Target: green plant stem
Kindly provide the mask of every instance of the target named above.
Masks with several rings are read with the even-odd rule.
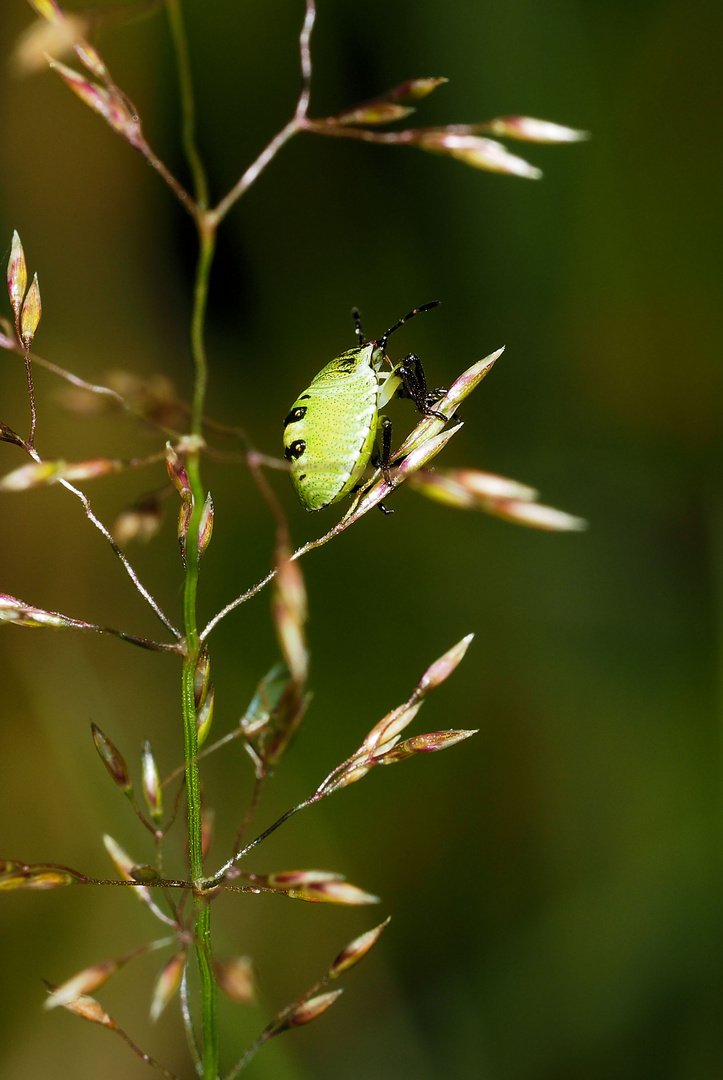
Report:
[[[208,369],[205,347],[204,328],[208,294],[210,271],[215,251],[216,237],[216,226],[208,220],[208,214],[203,214],[198,221],[200,250],[194,292],[194,304],[191,328],[191,345],[194,368],[194,385],[190,429],[192,434],[201,438],[207,385]],[[199,480],[199,492],[192,488],[200,512],[203,502]],[[198,450],[194,455],[198,460]]]
[[[195,662],[188,657],[183,664],[183,699],[185,755],[189,763],[186,770],[186,781],[188,805],[189,855],[191,877],[194,882],[203,878],[202,825],[200,780],[198,766],[194,759],[197,752],[196,720],[194,694],[194,685]],[[204,1080],[217,1080],[219,1055],[216,1004],[216,987],[211,964],[211,929],[210,906],[197,899],[198,911],[195,924],[196,938],[196,953],[201,985],[202,1007],[202,1052]]]
[[[306,16],[300,41],[301,45],[303,86],[295,116],[271,142],[214,210],[209,210],[207,179],[195,140],[195,108],[186,35],[183,23],[180,0],[165,0],[177,62],[183,119],[183,145],[192,175],[195,198],[194,216],[199,234],[199,250],[191,326],[191,347],[194,369],[194,380],[190,421],[190,438],[184,448],[186,468],[193,498],[193,509],[185,543],[186,567],[183,602],[185,650],[182,674],[182,698],[188,815],[190,872],[193,882],[203,881],[202,818],[194,681],[201,643],[197,622],[196,606],[199,574],[198,535],[205,495],[200,472],[200,457],[208,373],[204,334],[210,275],[218,226],[229,209],[245,192],[284,144],[303,126],[307,110],[311,67],[308,44],[315,13],[314,0],[306,0]],[[201,983],[203,1044],[202,1048],[203,1080],[218,1080],[218,1031],[216,1009],[216,987],[211,964],[210,905],[198,895],[196,923],[196,952]]]
[[[183,603],[185,654],[182,672],[182,700],[188,817],[190,874],[194,883],[203,879],[202,812],[194,682],[200,647],[196,610],[199,572],[198,532],[205,497],[200,468],[202,421],[206,395],[208,370],[204,334],[210,272],[215,248],[215,225],[207,219],[208,189],[205,171],[195,142],[195,108],[186,35],[179,0],[165,0],[177,60],[183,120],[183,146],[191,169],[197,211],[195,217],[199,234],[199,251],[194,292],[191,328],[191,348],[194,372],[190,433],[197,438],[186,447],[186,467],[193,498],[193,509],[185,543],[186,566]],[[198,897],[195,926],[197,963],[200,977],[202,1006],[201,1011],[203,1080],[217,1080],[219,1072],[219,1053],[215,982],[211,962],[211,919],[209,904]]]
[[[182,675],[182,695],[188,812],[190,872],[193,882],[203,879],[202,812],[194,688],[194,678],[200,647],[196,608],[199,572],[198,533],[205,495],[200,472],[200,442],[188,450],[186,457],[186,469],[194,500],[194,507],[186,540],[186,572],[184,586],[184,623],[186,650]],[[218,1033],[216,1011],[216,986],[211,966],[210,907],[202,901],[197,901],[199,908],[196,920],[197,954],[202,996],[203,1080],[218,1080]],[[205,396],[207,369],[203,335],[209,276],[215,241],[213,230],[201,230],[200,246],[192,322],[191,341],[195,373],[192,421],[192,434],[200,434]]]
[[[195,129],[195,104],[187,40],[179,0],[166,0],[166,7],[176,58],[180,90],[183,122],[182,133],[184,151],[191,170],[197,207],[202,212],[208,208],[208,186],[205,170],[196,144]]]

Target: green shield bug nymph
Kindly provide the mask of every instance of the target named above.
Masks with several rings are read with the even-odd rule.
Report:
[[[341,354],[325,366],[293,404],[284,422],[284,455],[290,462],[291,479],[300,501],[307,511],[317,511],[341,499],[355,488],[369,462],[381,466],[388,479],[391,447],[391,422],[378,411],[395,396],[411,398],[422,415],[447,419],[431,407],[445,392],[440,390],[428,391],[421,361],[411,353],[394,366],[385,354],[388,338],[411,318],[438,305],[437,300],[414,309],[387,330],[379,340],[365,340],[358,310],[353,311],[359,345]],[[383,449],[380,455],[376,447],[376,437],[379,426],[382,430]],[[390,370],[381,370],[385,360]]]

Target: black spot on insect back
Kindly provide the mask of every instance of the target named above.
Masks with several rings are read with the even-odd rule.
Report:
[[[290,424],[302,420],[306,414],[307,410],[307,407],[298,407],[291,410],[291,411],[284,420],[284,428]]]
[[[306,449],[306,442],[303,440],[296,440],[286,447],[284,452],[287,459],[292,460],[296,460],[303,454]]]

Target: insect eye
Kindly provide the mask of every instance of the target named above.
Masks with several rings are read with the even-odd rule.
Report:
[[[296,460],[306,451],[306,444],[305,440],[296,440],[284,449],[285,457],[290,460]]]
[[[303,419],[307,411],[307,407],[298,407],[291,410],[291,411],[284,420],[284,427],[285,427],[292,423],[297,422]]]

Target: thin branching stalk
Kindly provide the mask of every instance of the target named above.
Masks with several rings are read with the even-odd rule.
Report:
[[[31,358],[34,363],[57,376],[75,387],[96,395],[108,398],[117,405],[132,414],[137,415],[131,404],[121,394],[109,387],[89,382],[35,353],[30,353]],[[22,350],[18,346],[11,350],[22,354]]]
[[[159,619],[178,641],[182,636],[163,611],[155,599],[141,582],[136,572],[106,527],[95,514],[88,498],[82,491],[65,479],[59,479],[59,483],[79,499],[89,520],[107,541],[116,556],[120,561],[137,590],[146,601]],[[178,651],[176,646],[167,646],[108,629],[101,632],[112,633],[130,642],[161,651]],[[30,443],[25,443],[24,448],[30,457],[39,465],[43,460]]]
[[[315,794],[287,811],[242,849],[238,851],[221,867],[207,884],[209,888],[221,883],[230,869],[253,849],[264,841],[295,814],[311,805],[320,799]]]
[[[276,577],[278,569],[274,568],[262,579],[228,604],[215,615],[204,628],[199,637],[201,643],[205,642],[217,625],[229,614],[244,603],[256,595]],[[345,517],[319,538],[309,541],[294,551],[290,558],[292,562],[313,550],[324,545],[346,530],[357,518]]]
[[[180,987],[180,1001],[185,1033],[190,1054],[197,1072],[200,1076],[203,1066],[198,1045],[190,1007],[188,989],[188,967],[185,968]]]
[[[28,394],[31,417],[31,424],[29,436],[27,441],[29,447],[33,448],[34,446],[37,418],[31,360],[29,350],[24,353],[25,360]]]
[[[179,0],[166,0],[166,7],[175,53],[179,82],[182,113],[182,134],[184,151],[192,174],[197,207],[202,212],[206,210],[208,205],[208,187],[205,169],[196,143],[195,128],[196,111],[187,38],[181,13]]]
[[[284,126],[243,174],[234,186],[212,211],[208,212],[207,219],[216,227],[222,221],[236,202],[241,198],[279,151],[301,128],[295,117]]]
[[[198,214],[198,207],[191,195],[170,171],[165,164],[155,153],[147,142],[143,139],[138,141],[135,145],[149,163],[157,172],[174,193],[180,202],[196,220]]]
[[[132,566],[104,524],[97,517],[92,509],[89,499],[82,491],[65,480],[59,480],[60,484],[75,495],[81,501],[87,517],[96,528],[105,538],[120,561],[137,590],[146,601],[163,624],[173,635],[177,640],[181,637],[180,633],[163,611],[158,603],[141,582]]]
[[[118,391],[110,387],[90,382],[33,352],[28,355],[34,364],[50,372],[69,384],[88,393],[105,399],[131,416],[149,425],[166,437],[174,440],[180,438],[181,432],[162,424],[137,407]],[[21,346],[3,342],[2,347],[19,355],[24,356]],[[190,412],[190,408],[186,403],[179,401],[174,403],[181,411]]]
[[[306,128],[310,94],[310,87],[312,70],[310,48],[310,38],[316,15],[315,0],[306,0],[306,13],[300,37],[300,54],[302,74],[302,85],[293,118],[278,133],[245,172],[227,194],[206,217],[215,228],[223,220],[229,211],[254,182],[283,146],[295,135]]]
[[[277,571],[275,567],[260,581],[227,605],[216,614],[207,624],[199,636],[200,643],[204,643],[210,634],[221,621],[235,609],[258,593],[275,578]],[[296,551],[291,557],[293,559],[297,557]]]

